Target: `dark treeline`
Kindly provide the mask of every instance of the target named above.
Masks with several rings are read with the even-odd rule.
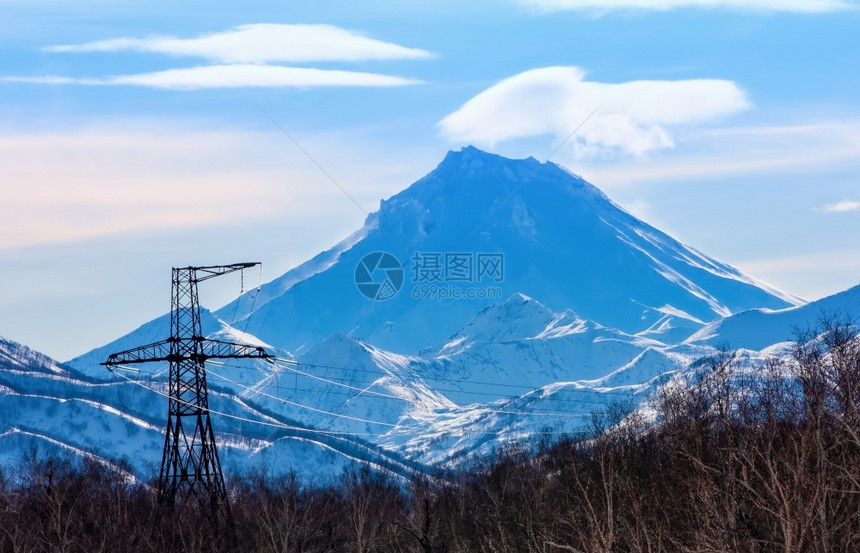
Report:
[[[594,438],[575,441],[562,437],[519,448],[512,446],[442,478],[416,478],[412,483],[365,469],[350,470],[331,483],[314,484],[292,475],[263,471],[230,479],[232,527],[214,526],[192,505],[169,514],[159,512],[153,491],[96,462],[28,456],[0,477],[0,552],[184,552],[237,551],[282,553],[295,551],[536,552],[680,551],[805,552],[860,551],[860,346],[852,326],[830,319],[814,332],[800,337],[791,356],[744,368],[735,353],[722,352],[699,362],[684,381],[671,380],[647,407],[656,415],[657,424],[649,424],[619,407],[594,417]]]

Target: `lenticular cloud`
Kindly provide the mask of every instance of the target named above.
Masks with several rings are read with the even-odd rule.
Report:
[[[141,38],[124,37],[79,44],[52,46],[43,49],[48,52],[64,53],[134,51],[157,53],[178,56],[202,57],[220,63],[260,63],[281,62],[298,63],[328,61],[352,61],[422,59],[433,57],[431,52],[374,39],[357,32],[330,25],[314,24],[248,24],[232,28],[226,31],[206,34],[191,38],[156,36]]]
[[[669,81],[648,80],[611,83],[587,81],[584,72],[576,67],[547,67],[524,72],[504,80],[479,93],[439,123],[441,134],[453,142],[475,143],[492,146],[507,140],[548,135],[562,141],[587,118],[573,139],[580,154],[595,154],[608,149],[640,155],[652,150],[672,147],[674,143],[670,131],[671,127],[697,124],[742,111],[750,106],[745,94],[735,83],[726,80],[704,79]]]

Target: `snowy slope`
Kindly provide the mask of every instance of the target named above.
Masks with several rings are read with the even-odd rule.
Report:
[[[93,379],[21,345],[0,338],[0,463],[13,463],[34,446],[44,451],[63,451],[78,455],[86,455],[115,466],[121,458],[128,462],[137,477],[147,479],[157,475],[163,444],[163,429],[166,417],[167,402],[163,395],[167,390],[164,378],[135,377],[146,389],[122,379],[108,381]],[[245,400],[215,384],[210,386],[210,407],[214,412],[213,421],[225,471],[242,471],[259,462],[283,471],[305,467],[317,477],[335,476],[352,461],[360,461],[405,475],[421,467],[356,437],[318,433],[299,422]],[[251,421],[264,421],[265,426]]]
[[[725,344],[733,348],[744,348],[754,350],[760,350],[774,344],[794,339],[797,330],[803,330],[814,325],[819,317],[831,315],[845,317],[855,322],[860,321],[860,284],[847,290],[801,306],[779,310],[765,309],[753,309],[711,322],[688,338],[687,343],[717,346]]]
[[[523,439],[547,429],[573,431],[589,423],[592,413],[614,402],[637,403],[653,386],[654,378],[674,371],[711,350],[702,346],[665,344],[651,338],[630,335],[583,319],[568,310],[558,314],[532,298],[517,293],[503,303],[486,308],[442,345],[423,350],[419,355],[395,354],[339,332],[249,389],[239,395],[311,426],[363,436],[383,448],[399,452],[425,464],[449,463],[475,451],[486,451],[512,439]]]
[[[362,229],[336,247],[240,299],[239,311],[249,318],[248,332],[273,345],[299,354],[335,332],[345,331],[391,351],[408,354],[444,340],[487,306],[518,292],[539,299],[555,311],[571,309],[584,318],[631,334],[647,330],[667,316],[702,322],[752,308],[783,308],[801,303],[798,299],[769,288],[737,270],[685,246],[619,208],[597,188],[553,163],[541,163],[533,159],[511,160],[469,147],[450,153],[435,170],[400,193],[381,203],[380,210],[370,215]],[[473,283],[501,288],[501,294],[492,299],[456,300],[416,299],[412,260],[417,252],[503,253],[504,257],[504,281]],[[354,283],[356,265],[364,255],[377,251],[391,252],[404,266],[406,278],[402,291],[387,301],[371,301],[359,294]],[[228,320],[238,306],[228,305],[218,313]]]
[[[424,371],[427,379],[447,379],[446,386],[461,393],[449,393],[450,397],[460,399],[461,404],[469,401],[471,393],[483,398],[500,399],[510,398],[513,390],[522,393],[557,382],[597,379],[629,364],[648,348],[668,349],[667,345],[652,339],[630,335],[580,318],[569,310],[558,314],[531,298],[517,293],[503,304],[486,308],[439,349],[425,354],[434,361]],[[666,370],[676,367],[666,360]]]

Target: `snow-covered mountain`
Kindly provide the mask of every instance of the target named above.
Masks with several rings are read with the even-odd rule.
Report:
[[[331,249],[213,313],[203,310],[203,329],[208,336],[262,345],[279,358],[278,362],[240,361],[207,365],[214,421],[227,467],[240,468],[263,459],[276,467],[325,474],[356,458],[401,473],[458,461],[469,454],[547,431],[578,431],[589,423],[591,413],[614,403],[636,405],[667,375],[682,369],[723,341],[757,350],[788,338],[783,327],[817,315],[816,307],[770,287],[679,242],[623,210],[592,185],[553,163],[507,159],[469,147],[450,153],[433,172],[383,203],[360,230]],[[140,474],[159,460],[166,407],[164,367],[147,367],[139,374],[111,376],[99,365],[110,353],[167,338],[169,317],[164,316],[113,342],[61,365],[18,349],[1,367],[0,440],[14,440],[17,448],[31,434],[107,458],[127,456]],[[362,294],[388,278],[384,300],[372,300]],[[476,296],[468,299],[430,297],[434,288]],[[855,289],[831,301],[835,306],[858,296]],[[356,286],[356,279],[372,279],[370,289]],[[374,267],[384,257],[373,252],[390,253],[385,267]],[[492,261],[480,275],[479,258]],[[22,409],[30,410],[25,423],[17,422]],[[454,263],[445,272],[446,253]]]
[[[392,351],[411,353],[444,340],[472,319],[478,310],[520,292],[559,312],[569,308],[582,317],[631,334],[645,330],[669,316],[702,324],[750,308],[780,309],[803,301],[773,289],[727,265],[682,244],[626,212],[595,187],[554,163],[541,163],[534,159],[512,160],[468,147],[448,154],[434,171],[382,204],[379,210],[368,217],[364,227],[339,244],[263,287],[258,296],[250,293],[217,314],[228,321],[238,311],[237,326],[248,324],[248,331],[266,342],[293,352],[302,352],[337,331],[347,331]],[[426,263],[415,263],[416,254],[502,253],[505,272],[500,283],[492,279],[463,283],[502,289],[496,298],[442,301],[421,297],[424,284],[437,284],[440,288],[453,282],[417,280],[413,270],[426,268]],[[355,268],[363,256],[376,251],[389,252],[403,264],[406,278],[401,291],[388,301],[370,301],[355,290]]]

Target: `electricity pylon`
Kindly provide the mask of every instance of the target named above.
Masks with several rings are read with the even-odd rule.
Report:
[[[170,338],[162,341],[112,354],[103,365],[109,367],[163,361],[169,362],[169,399],[167,425],[159,481],[159,497],[162,504],[172,509],[178,498],[182,503],[193,497],[215,518],[220,507],[226,503],[227,494],[209,413],[205,363],[209,359],[257,358],[262,359],[270,357],[263,348],[236,343],[203,338],[198,297],[198,283],[218,276],[256,266],[260,263],[238,263],[233,265],[172,268],[172,297]]]

